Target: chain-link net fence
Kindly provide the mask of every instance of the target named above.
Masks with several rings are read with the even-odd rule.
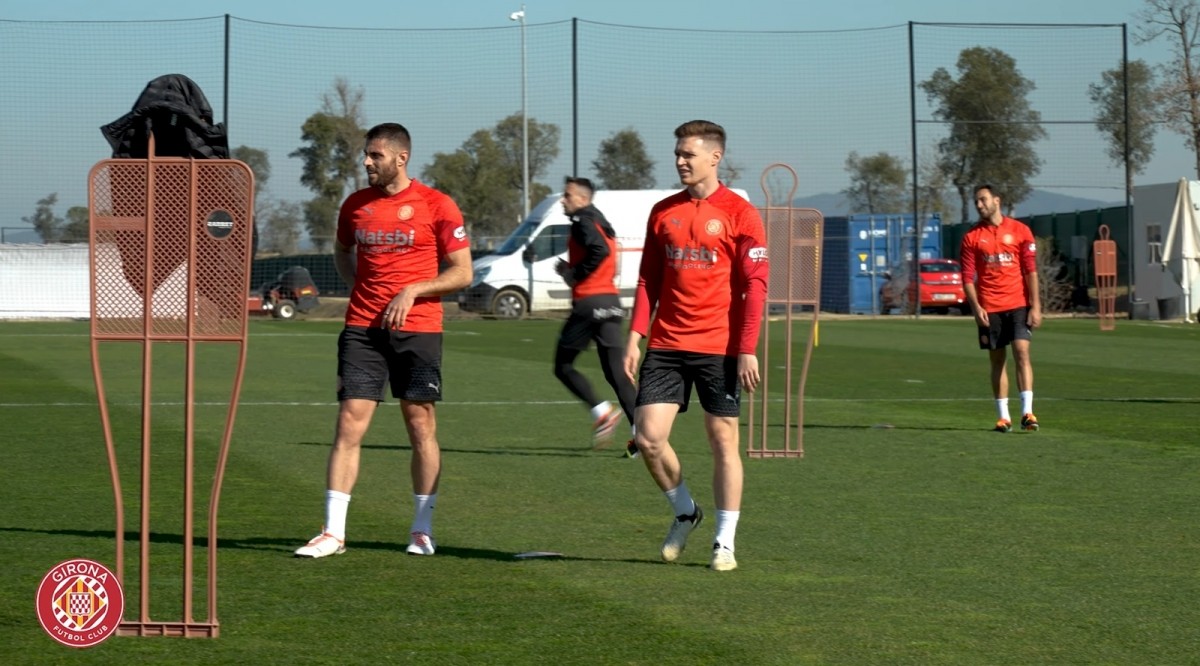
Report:
[[[579,21],[454,30],[356,29],[305,27],[220,17],[148,22],[0,22],[0,146],[0,228],[5,242],[39,242],[45,235],[32,229],[62,228],[86,201],[86,171],[112,153],[98,129],[127,112],[147,81],[166,73],[183,73],[203,87],[219,121],[226,121],[230,146],[262,151],[268,174],[256,167],[260,256],[328,251],[329,228],[311,227],[306,205],[316,194],[304,184],[304,126],[316,114],[350,112],[361,127],[392,121],[404,123],[414,135],[410,171],[421,178],[439,157],[476,150],[482,133],[498,141],[502,160],[521,160],[500,125],[525,111],[531,124],[552,129],[550,146],[532,146],[529,170],[537,192],[557,191],[566,173],[595,177],[600,144],[621,130],[632,129],[643,140],[654,188],[675,187],[673,128],[698,117],[720,122],[729,132],[725,179],[763,204],[758,178],[765,166],[782,161],[795,166],[800,180],[797,205],[818,208],[828,216],[931,213],[925,193],[941,188],[944,228],[960,221],[962,204],[952,184],[928,171],[955,124],[942,116],[923,86],[940,69],[959,79],[958,60],[969,49],[994,49],[1012,58],[1016,70],[1034,86],[1026,98],[1040,116],[1038,136],[1027,147],[1040,167],[1025,174],[1030,187],[1107,204],[1124,201],[1124,167],[1110,163],[1086,90],[1123,58],[1123,26],[906,25],[835,32],[748,32],[657,29]],[[908,195],[901,210],[865,210],[844,194],[851,180],[845,165],[849,154],[894,156],[910,174],[904,189],[923,193],[916,203]],[[462,203],[476,246],[492,245],[519,221],[520,179]],[[349,179],[342,196],[357,184]]]

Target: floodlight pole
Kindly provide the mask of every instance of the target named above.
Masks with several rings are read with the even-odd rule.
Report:
[[[511,14],[509,19],[520,22],[521,46],[521,70],[522,74],[521,91],[522,139],[523,146],[522,163],[522,184],[523,216],[527,217],[530,211],[529,172],[529,133],[528,126],[527,81],[526,36],[525,5],[522,4],[521,9]]]

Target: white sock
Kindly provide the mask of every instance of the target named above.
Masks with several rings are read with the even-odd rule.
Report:
[[[1033,411],[1032,404],[1033,406],[1033,393],[1032,389],[1027,391],[1020,391],[1019,394],[1021,405],[1022,415],[1031,414]]]
[[[437,494],[423,495],[414,494],[414,517],[410,532],[420,532],[428,535],[432,535],[432,514],[435,507]]]
[[[324,531],[341,540],[345,540],[346,519],[351,495],[333,490],[327,490],[326,495],[325,509],[326,517]]]
[[[607,414],[611,411],[611,404],[607,401],[602,401],[602,402],[592,407],[590,411],[593,421],[596,421]]]
[[[1011,421],[1011,419],[1008,404],[1008,398],[1000,398],[995,400],[999,419],[1002,420]]]
[[[717,510],[717,524],[715,542],[720,546],[728,549],[734,551],[734,542],[737,524],[740,516],[740,511]]]
[[[687,515],[692,515],[695,511],[696,506],[687,488],[686,483],[681,482],[680,485],[673,489],[665,491],[664,493],[670,502],[676,516]]]

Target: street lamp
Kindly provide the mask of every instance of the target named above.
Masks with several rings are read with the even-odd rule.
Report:
[[[527,98],[526,38],[525,33],[525,6],[524,3],[519,11],[511,13],[509,17],[510,21],[519,21],[521,29],[521,70],[522,74],[521,91],[522,137],[523,146],[522,169],[522,193],[524,217],[528,217],[530,210],[529,169],[529,140]]]

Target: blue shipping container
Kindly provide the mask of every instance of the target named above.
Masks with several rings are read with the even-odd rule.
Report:
[[[851,216],[826,218],[823,233],[821,284],[821,310],[830,313],[874,314],[879,312],[878,296],[880,289],[887,280],[886,273],[895,272],[900,263],[912,261],[915,231],[912,214],[896,215],[856,214]],[[935,214],[924,219],[920,236],[919,258],[941,258],[941,218]]]

